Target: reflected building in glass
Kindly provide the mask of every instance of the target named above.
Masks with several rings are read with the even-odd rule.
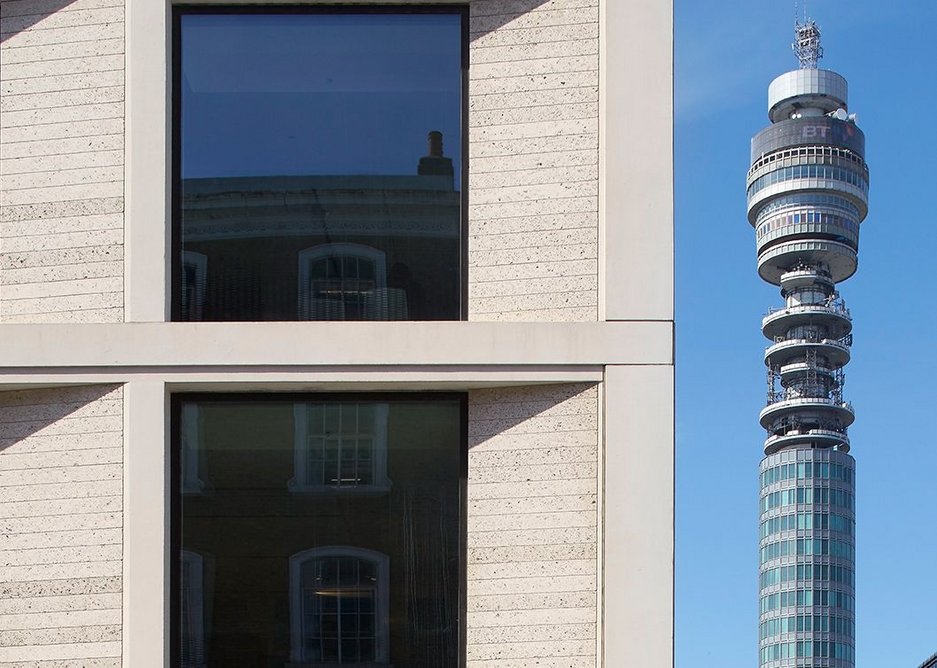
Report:
[[[458,320],[461,315],[461,196],[455,188],[452,159],[443,156],[442,133],[431,131],[427,155],[414,162],[413,175],[268,176],[183,179],[181,199],[179,319],[216,321],[309,320]]]
[[[817,68],[822,52],[819,29],[813,21],[797,24],[794,49],[802,68],[779,76],[770,84],[768,98],[770,125],[752,138],[752,164],[748,174],[748,218],[756,233],[759,276],[779,288],[785,305],[770,310],[762,322],[762,331],[770,343],[764,354],[768,385],[767,403],[759,418],[767,432],[760,472],[760,665],[764,668],[787,666],[849,668],[855,665],[855,463],[851,455],[848,429],[856,416],[843,394],[844,368],[850,359],[852,320],[836,286],[856,272],[860,222],[866,217],[869,178],[863,134],[847,109],[847,82],[840,74]]]

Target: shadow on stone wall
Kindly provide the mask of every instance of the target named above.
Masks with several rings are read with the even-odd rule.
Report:
[[[474,41],[505,26],[509,23],[544,5],[549,4],[552,0],[475,0],[470,3],[470,41]]]
[[[74,3],[76,0],[6,0],[0,4],[0,43],[32,27],[57,12]]]
[[[469,394],[468,446],[470,450],[507,435],[508,440],[518,439],[534,443],[540,443],[548,447],[554,444],[564,448],[566,436],[571,433],[597,430],[597,424],[593,425],[592,420],[597,419],[598,399],[591,390],[597,386],[593,383],[570,383],[565,384],[471,390]]]
[[[95,385],[93,386],[73,386],[0,392],[0,457],[4,451],[38,433],[55,425],[60,421],[89,406],[115,390],[116,385]],[[50,436],[68,438],[74,435],[60,429],[50,430]],[[93,410],[83,412],[86,417],[98,417]]]

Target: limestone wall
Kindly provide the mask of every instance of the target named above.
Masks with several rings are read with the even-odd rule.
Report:
[[[0,250],[0,322],[120,322],[123,318],[124,9],[122,0],[4,0],[0,22]]]
[[[120,666],[122,602],[122,388],[116,385],[0,392],[0,666],[75,668]]]

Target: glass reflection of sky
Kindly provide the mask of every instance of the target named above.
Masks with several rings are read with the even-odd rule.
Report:
[[[426,154],[426,135],[432,129],[444,133],[445,156],[453,158],[458,188],[461,157],[461,14],[284,14],[262,15],[188,14],[182,16],[182,178],[238,176],[385,174],[415,174],[418,158]]]

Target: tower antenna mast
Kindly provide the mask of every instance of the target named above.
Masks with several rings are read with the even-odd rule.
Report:
[[[792,48],[799,61],[801,69],[817,69],[819,60],[823,55],[823,49],[821,45],[821,35],[819,26],[805,15],[804,20],[795,22],[795,40],[792,44]]]

